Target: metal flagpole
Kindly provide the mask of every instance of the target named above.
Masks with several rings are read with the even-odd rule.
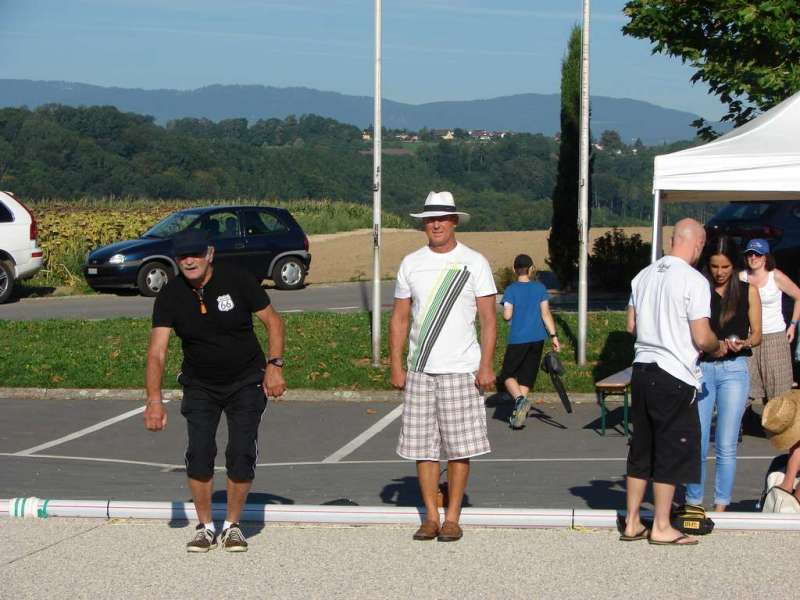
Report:
[[[373,282],[372,305],[372,365],[379,368],[381,357],[380,343],[381,337],[381,281],[380,258],[381,236],[381,180],[382,136],[381,113],[381,78],[382,0],[375,0],[375,49],[374,86],[373,165]]]
[[[581,67],[581,120],[580,124],[579,185],[579,278],[578,311],[578,365],[586,365],[587,314],[588,286],[588,218],[589,164],[589,44],[590,18],[590,0],[583,0],[582,46]]]

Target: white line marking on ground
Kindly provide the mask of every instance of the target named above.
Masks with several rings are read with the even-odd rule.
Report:
[[[62,437],[15,453],[18,456],[26,456],[79,438],[144,412],[146,406],[141,406],[137,408],[103,421],[91,426]]]
[[[106,463],[125,464],[139,466],[147,466],[154,467],[166,470],[185,469],[185,465],[130,460],[92,457],[73,456],[69,456],[46,454],[21,455],[17,453],[0,453],[0,456],[45,459],[53,459],[77,461],[100,462]],[[218,469],[224,469],[224,467],[214,467]]]
[[[111,463],[139,466],[150,466],[162,469],[184,469],[186,465],[106,458],[44,454],[22,455],[18,453],[0,453],[0,457],[47,459]],[[320,461],[309,461],[266,463],[260,463],[255,466],[259,468],[276,467],[315,466],[332,464],[339,465],[405,464],[412,461],[401,459],[386,459],[384,460],[358,460],[330,462]],[[473,459],[472,462],[495,463],[519,463],[532,462],[536,463],[559,462],[619,462],[626,461],[626,457],[611,457],[607,458],[585,457],[583,458],[528,458],[506,459]],[[775,456],[739,456],[736,460],[772,460]],[[219,471],[224,470],[224,466],[217,465],[214,469]],[[713,456],[708,460],[714,460]]]
[[[369,440],[388,426],[402,414],[403,406],[404,405],[400,404],[374,424],[355,438],[343,446],[338,450],[329,456],[322,460],[323,463],[334,463],[339,461],[353,452],[364,444]]]
[[[300,313],[304,311],[301,309],[286,309],[284,310],[279,310],[276,312],[283,313]]]
[[[344,307],[329,307],[328,310],[350,310],[363,308],[360,306],[346,306]]]

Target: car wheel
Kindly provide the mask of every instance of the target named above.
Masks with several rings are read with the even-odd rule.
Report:
[[[306,268],[302,261],[296,257],[286,257],[281,259],[276,263],[272,273],[272,278],[277,288],[286,290],[299,289],[303,287],[306,274]]]
[[[152,297],[156,296],[169,281],[172,277],[172,269],[168,266],[161,262],[156,261],[152,261],[145,264],[140,270],[137,277],[137,286],[140,292],[143,296]]]
[[[0,304],[6,301],[10,298],[14,285],[14,273],[12,265],[8,262],[4,261],[0,261]]]

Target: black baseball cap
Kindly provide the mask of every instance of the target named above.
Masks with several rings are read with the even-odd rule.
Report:
[[[173,247],[173,255],[177,257],[201,254],[206,252],[207,248],[211,245],[208,231],[194,229],[188,231],[182,232],[174,238]]]
[[[525,254],[518,254],[514,260],[513,267],[514,269],[529,268],[533,267],[533,260],[529,255]]]

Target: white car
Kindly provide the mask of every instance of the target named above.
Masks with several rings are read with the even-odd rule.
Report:
[[[43,258],[43,252],[37,243],[38,229],[36,219],[28,209],[9,192],[0,192],[0,303],[7,301],[10,297],[16,281],[33,277],[42,268]]]

